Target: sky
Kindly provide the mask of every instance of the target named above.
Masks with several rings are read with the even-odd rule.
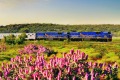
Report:
[[[80,25],[78,24],[120,24],[120,0],[0,0],[0,25],[18,24],[31,23],[45,23],[62,24],[72,24],[72,25],[76,24]]]

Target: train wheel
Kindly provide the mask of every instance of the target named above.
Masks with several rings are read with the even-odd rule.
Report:
[[[107,37],[106,42],[108,42],[109,41]]]
[[[106,38],[105,37],[104,42],[108,42],[108,39]]]
[[[110,37],[109,41],[111,42],[112,40]]]
[[[82,40],[83,41],[84,41],[83,37]]]
[[[80,41],[82,41],[81,37],[79,40]]]

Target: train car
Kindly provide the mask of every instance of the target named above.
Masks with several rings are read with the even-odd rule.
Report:
[[[46,32],[45,35],[46,39],[53,40],[57,40],[58,38],[58,32]]]
[[[79,41],[83,40],[82,39],[81,35],[80,37],[80,32],[70,32],[68,33],[70,40]]]
[[[68,39],[68,33],[66,32],[59,32],[58,35],[58,40],[63,40]]]
[[[40,32],[36,33],[36,39],[41,39],[39,40],[44,39],[50,39],[48,40],[52,39],[50,40],[58,39],[58,32]]]
[[[36,39],[42,40],[46,38],[45,33],[46,32],[37,32],[36,35]]]
[[[82,40],[89,40],[102,41],[107,41],[105,42],[109,41],[112,41],[112,34],[109,32],[81,32],[80,35],[82,38]]]
[[[55,40],[64,40],[68,38],[68,36],[67,32],[39,32],[37,33],[36,34],[36,39],[42,40],[41,39]]]
[[[82,39],[83,40],[96,40],[97,35],[96,32],[80,32],[80,36]]]
[[[112,41],[112,36],[111,32],[108,32],[108,36],[106,37],[108,37],[108,41]]]
[[[22,34],[20,33],[0,33],[0,39],[2,39],[6,36],[13,35],[17,37]]]
[[[98,33],[97,34],[97,40],[104,41],[109,42],[107,41],[112,41],[112,34],[109,32],[100,32]]]
[[[16,37],[17,37],[23,33],[0,33],[0,39],[2,39],[6,36],[13,35]],[[33,39],[33,41],[36,37],[36,33],[26,33],[27,37],[25,38],[30,40],[31,39]]]
[[[26,33],[27,37],[26,39],[33,40],[37,39],[36,38],[36,33]]]

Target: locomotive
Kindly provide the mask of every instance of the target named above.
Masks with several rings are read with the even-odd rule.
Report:
[[[36,33],[36,39],[44,39],[59,40],[63,40],[68,39],[72,41],[82,41],[86,40],[101,41],[107,41],[105,42],[110,41],[112,41],[112,36],[111,32],[60,32],[62,33],[56,32],[40,32]]]
[[[88,40],[92,41],[90,40],[95,41],[104,41],[109,42],[107,41],[112,41],[112,36],[111,32],[39,32],[35,33],[26,33],[27,37],[26,39],[35,40],[42,40],[40,39],[45,40],[66,40],[67,39],[73,41],[82,41],[86,40],[90,41]],[[0,39],[4,38],[4,36],[7,36],[11,34],[15,35],[17,38],[17,36],[23,34],[21,33],[0,33]]]

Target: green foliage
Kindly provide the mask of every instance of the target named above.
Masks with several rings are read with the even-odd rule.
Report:
[[[18,36],[15,40],[15,43],[18,44],[23,44],[24,42],[26,37],[27,37],[25,33],[22,33],[22,34]]]
[[[102,56],[106,53],[108,53],[107,48],[107,46],[103,45],[97,45],[99,46],[95,46],[96,51],[98,51]]]
[[[116,56],[115,55],[115,53],[114,52],[110,52],[104,55],[108,58]]]
[[[10,36],[5,36],[3,40],[4,40],[4,42],[10,45],[13,44],[11,45],[18,44],[23,44],[25,40],[26,36],[27,37],[25,33],[22,33],[22,34],[17,37],[16,37],[12,34],[8,35]]]
[[[91,59],[96,60],[102,58],[102,55],[99,53],[91,53],[90,56]]]
[[[0,52],[2,52],[6,51],[6,45],[5,44],[1,44],[0,47]]]
[[[68,39],[64,40],[64,45],[69,43],[70,41],[71,40]]]
[[[0,63],[2,62],[7,62],[8,63],[8,61],[10,61],[10,58],[15,57],[17,54],[18,53],[18,49],[17,49],[14,47],[12,49],[8,49],[6,51],[0,53]],[[1,65],[1,64],[0,64]]]
[[[105,59],[105,62],[112,63],[117,61],[118,59],[119,61],[119,57],[113,52],[108,52],[110,53],[104,54],[103,58]]]
[[[15,39],[16,37],[12,34],[8,35],[10,36],[5,36],[4,39],[7,44],[12,45],[10,44],[15,44]]]
[[[22,28],[18,31],[21,33],[28,33],[29,32],[29,28]]]
[[[85,48],[91,48],[92,46],[92,44],[88,42],[84,42],[80,43],[79,41],[78,48],[78,49]]]
[[[114,50],[114,51],[117,56],[119,56],[120,59],[120,45],[115,47],[117,48]]]

